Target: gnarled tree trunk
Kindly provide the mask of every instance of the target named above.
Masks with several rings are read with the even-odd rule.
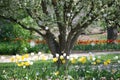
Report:
[[[118,33],[117,26],[113,27],[108,27],[107,30],[107,40],[111,42],[108,43],[114,43],[114,40],[116,40],[118,36],[117,33]]]

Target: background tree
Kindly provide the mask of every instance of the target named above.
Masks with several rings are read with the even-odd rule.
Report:
[[[68,56],[70,54],[75,42],[79,36],[92,22],[96,21],[100,18],[101,18],[104,12],[103,13],[103,9],[106,10],[112,8],[114,3],[118,2],[118,0],[6,0],[1,0],[0,3],[0,18],[2,18],[10,21],[19,25],[23,28],[28,30],[37,32],[40,35],[45,39],[50,49],[51,53],[55,56],[56,52],[57,53],[61,55],[65,52]],[[24,22],[24,18],[25,19],[28,18],[27,22]],[[55,30],[56,32],[52,31]],[[111,6],[108,6],[109,5]],[[109,7],[106,7],[107,6]]]
[[[104,10],[103,8],[103,15],[102,19],[104,19],[105,24],[106,22],[107,34],[107,39],[113,42],[113,41],[117,39],[118,29],[120,26],[120,1],[115,1],[114,3],[112,2],[108,4],[110,5],[106,5],[106,8],[108,9]]]

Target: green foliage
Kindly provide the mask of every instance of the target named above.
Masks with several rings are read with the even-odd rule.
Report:
[[[28,47],[28,52],[37,52],[41,51],[45,53],[50,53],[50,51],[47,45],[45,44],[39,44],[33,47]]]
[[[48,46],[45,44],[39,44],[33,47],[30,47],[30,44],[28,42],[24,41],[18,41],[16,42],[1,42],[0,45],[0,55],[8,55],[17,54],[21,54],[33,52],[37,52],[36,53],[40,51],[46,53],[50,53]]]
[[[5,42],[1,42],[3,43],[0,43],[0,55],[7,55],[16,54],[18,52],[19,48],[19,47],[18,43]]]
[[[8,22],[10,21],[1,20],[0,23],[0,40],[3,41],[7,41],[14,40],[16,38],[26,39],[30,37],[30,32],[26,30],[25,30],[19,26],[15,24]]]

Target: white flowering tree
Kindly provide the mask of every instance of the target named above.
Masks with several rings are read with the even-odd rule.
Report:
[[[68,56],[70,54],[75,42],[81,33],[91,24],[99,19],[103,18],[104,12],[105,10],[110,9],[117,3],[119,3],[118,0],[0,0],[0,18],[2,18],[12,22],[19,25],[23,28],[28,30],[33,31],[37,33],[43,37],[46,41],[52,54],[55,56],[56,52],[57,53],[61,55],[65,52]],[[111,11],[108,15],[112,13]]]

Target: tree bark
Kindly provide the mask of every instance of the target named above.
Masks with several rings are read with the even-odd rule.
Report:
[[[117,33],[118,33],[117,26],[113,27],[108,27],[107,30],[107,40],[111,42],[108,43],[114,43],[114,40],[116,40],[118,36]]]

